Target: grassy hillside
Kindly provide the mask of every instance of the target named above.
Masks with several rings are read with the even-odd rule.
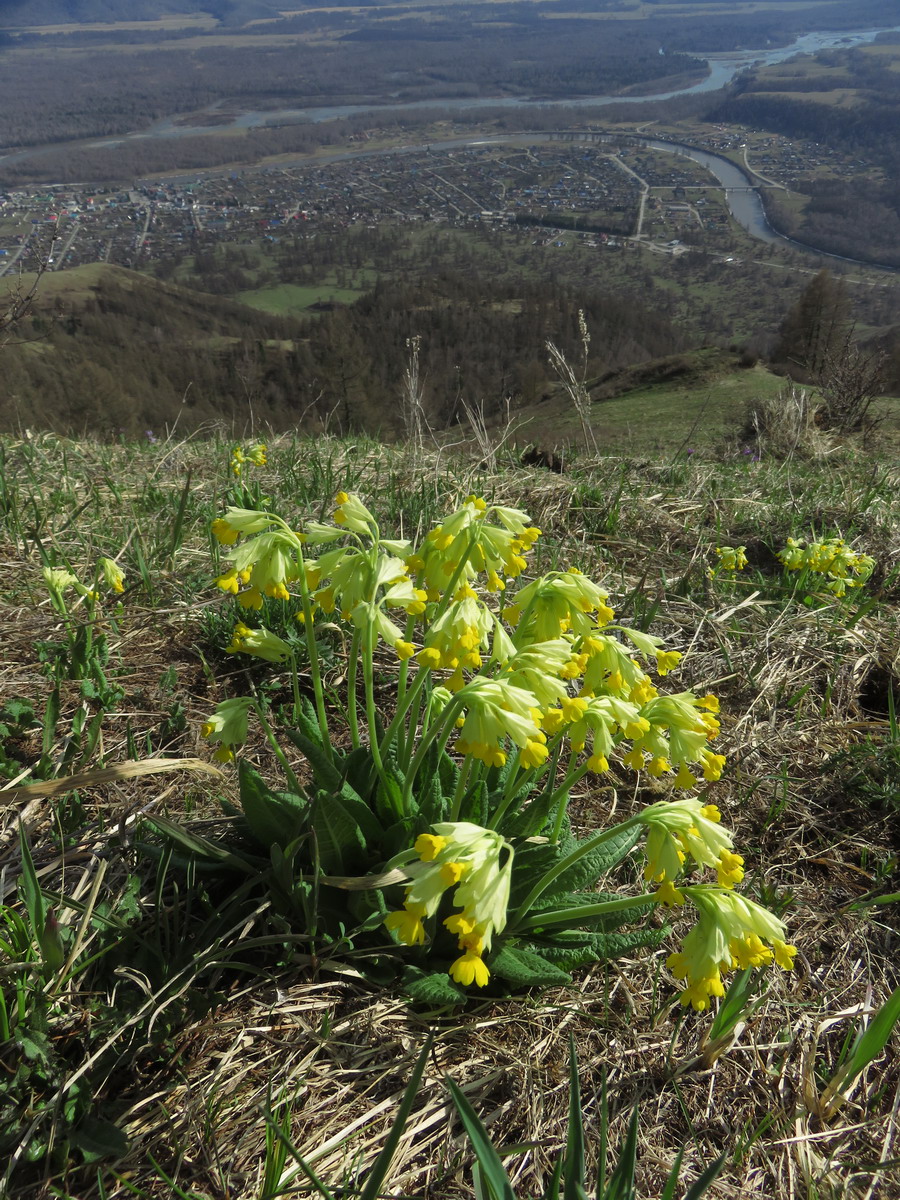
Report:
[[[636,1111],[636,1197],[659,1197],[682,1150],[680,1195],[724,1152],[712,1198],[893,1195],[898,1075],[896,1007],[871,1020],[897,986],[900,737],[897,726],[898,483],[894,463],[846,447],[815,462],[674,454],[627,459],[581,453],[560,475],[497,461],[326,437],[270,441],[267,464],[231,471],[233,442],[177,438],[112,445],[34,434],[0,440],[3,648],[0,754],[4,924],[0,933],[0,1132],[5,1189],[19,1197],[306,1195],[310,1169],[332,1192],[451,1197],[471,1195],[473,1148],[449,1103],[445,1077],[455,1081],[486,1124],[521,1197],[540,1195],[568,1140],[568,1038],[578,1051],[587,1161],[595,1172],[603,1131],[618,1148]],[[542,530],[524,578],[575,565],[602,585],[621,625],[658,636],[685,656],[659,691],[718,695],[725,774],[698,786],[703,803],[717,805],[745,861],[740,892],[781,916],[798,951],[794,970],[752,969],[739,1021],[681,1006],[669,956],[692,923],[685,907],[635,913],[642,938],[548,986],[472,988],[463,1007],[405,998],[389,963],[430,953],[345,927],[359,949],[328,940],[335,880],[302,909],[303,868],[283,872],[287,792],[308,782],[313,743],[287,738],[315,689],[295,595],[249,611],[213,583],[229,547],[215,549],[208,525],[227,505],[269,505],[295,528],[311,517],[328,521],[340,488],[361,496],[388,535],[419,536],[471,493],[524,509]],[[606,774],[583,774],[573,786],[567,820],[582,839],[674,795],[669,774],[635,773],[614,751]],[[255,858],[239,806],[261,819],[233,765],[216,762],[201,729],[218,701],[254,694],[273,736],[254,723],[238,756],[259,773],[254,804],[281,804],[273,852]],[[359,645],[346,618],[320,611],[311,623],[336,753],[350,744],[347,674]],[[788,539],[840,537],[875,560],[871,578],[841,600],[818,574],[785,571],[775,554]],[[294,648],[299,670],[227,649],[237,621],[272,629]],[[389,720],[397,705],[398,658],[384,648],[356,702]],[[387,1175],[374,1168],[429,1030],[434,1046]],[[115,558],[124,575],[117,594],[100,571],[94,599],[65,584],[49,593],[43,567],[65,568],[90,584],[99,555]],[[599,885],[608,897],[642,890],[640,844]],[[854,1036],[870,1020],[871,1061],[845,1073]],[[749,565],[729,571],[716,548],[744,546]]]

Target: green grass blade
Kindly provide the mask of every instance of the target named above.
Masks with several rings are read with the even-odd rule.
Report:
[[[583,1116],[580,1097],[580,1079],[574,1041],[574,1037],[570,1032],[570,1090],[567,1141],[564,1165],[564,1185],[563,1200],[581,1200],[585,1193],[585,1150]]]
[[[446,1084],[471,1142],[481,1171],[482,1181],[487,1187],[491,1200],[516,1200],[508,1177],[486,1130],[468,1100],[454,1081],[448,1078]]]
[[[433,1038],[429,1035],[417,1060],[388,1136],[372,1167],[358,1200],[375,1200],[380,1192],[403,1134],[417,1095],[427,1060],[432,1048]]]
[[[660,1200],[674,1200],[675,1190],[679,1180],[682,1161],[684,1153],[683,1145],[679,1150],[668,1177],[666,1183],[664,1190],[660,1197]]]
[[[46,914],[44,902],[25,831],[24,825],[20,822],[19,827],[19,842],[21,858],[21,885],[26,908],[31,926],[30,934],[34,945],[40,945],[40,938],[45,926]]]
[[[827,1108],[841,1103],[838,1093],[856,1078],[864,1069],[885,1047],[900,1016],[900,986],[891,994],[864,1031],[860,1033],[851,1049],[849,1058],[830,1081],[823,1094],[823,1106]]]
[[[611,1176],[607,1190],[603,1200],[635,1200],[635,1182],[638,1127],[638,1108],[635,1104],[626,1135],[620,1150],[619,1160]]]
[[[720,1173],[724,1165],[726,1156],[724,1154],[709,1166],[693,1184],[685,1195],[684,1200],[699,1200],[705,1193],[707,1189]]]
[[[705,1042],[714,1042],[719,1038],[732,1032],[749,1007],[756,975],[754,968],[748,968],[737,973],[729,986],[706,1036]]]

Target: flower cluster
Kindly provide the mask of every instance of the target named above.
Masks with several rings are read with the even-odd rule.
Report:
[[[796,949],[785,942],[785,925],[760,905],[734,893],[733,888],[744,878],[744,857],[734,852],[732,833],[722,826],[718,807],[690,798],[658,803],[648,806],[637,818],[647,828],[645,878],[658,884],[654,899],[667,906],[683,905],[689,899],[699,912],[699,921],[685,938],[681,949],[666,961],[676,978],[687,982],[680,1001],[700,1012],[709,1005],[711,997],[725,994],[720,972],[734,968],[761,967],[775,961],[784,969],[790,969]],[[716,869],[718,885],[684,885],[678,878],[692,865]]]
[[[325,851],[345,823],[353,855],[371,843],[373,868],[397,849],[397,831],[429,828],[387,865],[406,876],[402,904],[379,920],[403,947],[442,946],[451,934],[459,951],[448,972],[459,985],[484,987],[510,956],[489,958],[493,937],[506,929],[514,850],[504,833],[520,837],[529,820],[559,859],[532,886],[507,930],[507,938],[529,928],[528,909],[576,859],[616,831],[604,831],[564,851],[566,795],[585,774],[608,772],[612,760],[686,793],[721,777],[726,759],[711,747],[720,731],[716,696],[666,691],[662,683],[682,658],[658,637],[617,623],[607,591],[574,567],[528,577],[529,557],[541,534],[525,512],[470,495],[416,543],[382,537],[376,517],[356,494],[340,491],[328,520],[307,520],[299,530],[271,511],[231,507],[211,525],[226,564],[216,583],[241,609],[228,650],[292,665],[296,719],[305,721],[296,744],[309,746],[310,769],[326,781],[311,805],[310,822],[333,819],[327,800],[353,754],[354,781],[344,816],[317,844]],[[794,953],[779,919],[733,892],[744,876],[744,862],[714,805],[689,796],[661,799],[625,822],[645,828],[649,899],[666,906],[693,904],[699,919],[668,965],[684,985],[681,1001],[701,1011],[723,992],[722,971],[776,962],[787,969]],[[299,693],[296,657],[288,643],[252,620],[267,599],[289,603],[303,626],[316,719]],[[340,630],[346,653],[347,702],[341,739],[334,738],[317,649],[323,628]],[[221,703],[201,729],[224,763],[246,739],[251,699]],[[387,715],[377,707],[376,655],[390,649],[397,696]],[[743,547],[717,549],[722,570],[740,570],[747,563]],[[684,882],[694,870],[715,871],[716,884]],[[564,895],[557,915],[576,924],[578,912]],[[361,800],[370,805],[374,824],[352,815]],[[336,747],[344,737],[350,748],[344,758]],[[584,908],[592,917],[605,901]]]
[[[460,755],[490,767],[503,767],[513,746],[520,770],[537,770],[567,743],[572,763],[584,753],[583,770],[605,772],[614,753],[629,767],[657,777],[669,776],[682,791],[720,777],[724,759],[707,745],[718,735],[715,696],[699,698],[688,692],[661,697],[649,671],[663,678],[679,664],[680,653],[666,649],[660,638],[615,624],[607,592],[578,570],[554,571],[519,585],[529,554],[541,534],[524,511],[469,496],[414,548],[409,542],[382,538],[375,517],[356,495],[338,492],[331,524],[309,520],[298,533],[271,512],[231,508],[211,526],[231,565],[215,582],[246,610],[261,609],[264,597],[303,599],[302,621],[318,609],[349,622],[361,640],[388,644],[402,662],[410,659],[429,689],[439,683],[458,697],[451,714],[460,732],[453,747]],[[279,660],[285,658],[277,639],[241,623],[229,648]]]
[[[718,558],[718,570],[739,571],[744,569],[748,562],[745,551],[746,547],[742,545],[735,547],[726,546],[716,547],[715,552]]]
[[[639,814],[639,820],[647,828],[645,878],[660,885],[659,899],[664,903],[681,903],[683,899],[674,884],[688,863],[716,869],[720,888],[731,889],[743,879],[743,858],[733,852],[733,839],[731,833],[721,825],[721,817],[717,807],[694,798],[685,798],[674,801],[662,801],[650,805]]]
[[[786,547],[776,555],[789,572],[805,570],[827,577],[826,589],[839,598],[844,597],[848,589],[861,587],[871,575],[876,561],[870,556],[852,551],[840,538],[825,539],[805,546],[803,542],[788,537]]]
[[[248,714],[253,705],[252,698],[242,697],[221,702],[217,707],[214,713],[201,727],[201,735],[217,746],[214,757],[217,761],[225,763],[234,760],[234,747],[243,745],[248,736]]]
[[[786,932],[784,924],[765,908],[730,890],[710,885],[697,885],[682,887],[681,896],[692,903],[698,912],[698,921],[682,942],[682,949],[668,957],[667,965],[674,975],[686,985],[679,1000],[699,1012],[709,1007],[711,997],[724,996],[721,971],[766,966],[774,960],[783,970],[792,969],[796,948],[785,941]]]
[[[491,975],[481,955],[491,947],[493,932],[502,932],[506,923],[514,849],[498,833],[467,822],[447,822],[433,825],[433,833],[420,834],[413,848],[394,859],[391,866],[401,866],[411,881],[406,890],[403,909],[388,914],[383,923],[404,945],[424,944],[426,937],[425,920],[435,916],[445,894],[455,889],[451,903],[457,910],[443,919],[443,926],[457,938],[461,956],[454,961],[449,970],[451,977],[462,985],[484,986]]]
[[[240,478],[245,465],[262,466],[266,465],[267,459],[267,448],[265,444],[260,442],[243,449],[240,445],[233,447],[230,464],[231,472],[235,478]]]
[[[67,591],[74,590],[79,597],[92,601],[100,599],[96,584],[102,583],[115,594],[122,594],[124,590],[125,574],[115,561],[106,557],[100,557],[97,562],[94,573],[94,583],[91,587],[82,582],[76,574],[66,568],[43,567],[42,577],[55,606],[60,612],[65,608],[64,596]]]

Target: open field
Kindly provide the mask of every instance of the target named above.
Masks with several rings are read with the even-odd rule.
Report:
[[[315,286],[304,286],[285,284],[239,293],[237,299],[253,308],[279,315],[298,315],[305,314],[316,305],[329,304],[346,304],[354,302],[364,293],[364,288],[343,288],[325,283]]]
[[[267,465],[230,474],[231,440],[150,436],[141,444],[108,445],[36,435],[0,440],[0,503],[3,515],[1,773],[5,923],[0,934],[0,1060],[8,1076],[0,1118],[6,1185],[19,1198],[313,1195],[306,1171],[349,1196],[377,1177],[380,1193],[438,1200],[471,1194],[472,1150],[443,1082],[454,1079],[485,1124],[521,1197],[537,1196],[564,1149],[571,1118],[582,1122],[591,1172],[608,1135],[615,1159],[632,1113],[637,1112],[636,1196],[656,1199],[682,1147],[682,1191],[725,1151],[710,1197],[759,1196],[781,1200],[894,1196],[898,1173],[898,1033],[885,1018],[868,1061],[829,1092],[857,1032],[897,988],[899,734],[897,724],[898,482],[895,465],[848,443],[816,461],[688,453],[688,396],[680,431],[667,425],[665,453],[628,458],[571,452],[564,475],[522,467],[506,456],[389,448],[367,440],[270,440]],[[682,1008],[666,958],[688,926],[683,910],[656,909],[641,920],[660,941],[575,970],[573,982],[516,991],[491,984],[455,1009],[408,999],[385,977],[366,976],[367,960],[322,941],[301,915],[286,916],[263,859],[259,879],[187,861],[213,842],[248,853],[234,807],[241,802],[234,766],[214,762],[199,729],[219,700],[254,692],[273,729],[273,742],[253,730],[240,754],[276,790],[308,778],[309,762],[284,734],[296,713],[287,666],[224,651],[236,617],[277,630],[298,648],[301,692],[312,694],[291,602],[268,600],[258,616],[215,587],[209,523],[230,502],[252,507],[262,495],[292,523],[329,514],[339,488],[361,495],[389,533],[416,537],[471,492],[524,509],[543,531],[526,575],[575,564],[603,584],[622,624],[661,636],[685,657],[660,690],[718,694],[725,775],[700,787],[703,803],[716,803],[746,862],[742,893],[780,914],[798,953],[793,971],[753,970],[753,1004],[718,1042],[707,1039],[714,1013]],[[580,838],[672,795],[666,776],[637,775],[615,757],[609,774],[581,776],[567,810]],[[838,536],[876,560],[872,578],[844,601],[820,589],[824,579],[785,572],[774,555],[787,539]],[[336,746],[344,743],[347,627],[337,614],[315,622]],[[98,554],[114,557],[125,576],[118,596],[100,580],[98,600],[49,598],[41,566],[64,567],[90,581]],[[386,1176],[372,1173],[428,1032],[434,1047]],[[374,700],[387,719],[396,693],[396,657],[378,653]],[[601,881],[607,894],[640,890],[640,850]],[[568,1114],[568,1038],[578,1050],[582,1117]],[[745,545],[746,569],[723,571],[715,548]],[[20,819],[36,875],[21,861]],[[149,759],[146,775],[122,763]]]

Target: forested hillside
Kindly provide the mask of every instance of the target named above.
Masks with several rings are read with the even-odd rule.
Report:
[[[274,317],[229,301],[98,264],[53,279],[89,282],[81,296],[51,287],[39,299],[37,310],[3,351],[4,392],[0,407],[0,428],[40,427],[117,436],[178,424],[184,432],[209,421],[262,422],[275,429],[298,428],[378,432],[390,438],[403,429],[397,401],[411,336],[422,336],[422,388],[428,419],[443,428],[461,417],[460,399],[485,403],[488,417],[500,411],[507,398],[516,406],[536,400],[552,380],[543,347],[549,337],[574,356],[578,347],[577,311],[581,306],[596,340],[591,366],[595,374],[683,349],[688,339],[665,319],[627,300],[547,282],[491,281],[447,268],[415,286],[384,282],[351,306],[327,308],[306,320]]]

